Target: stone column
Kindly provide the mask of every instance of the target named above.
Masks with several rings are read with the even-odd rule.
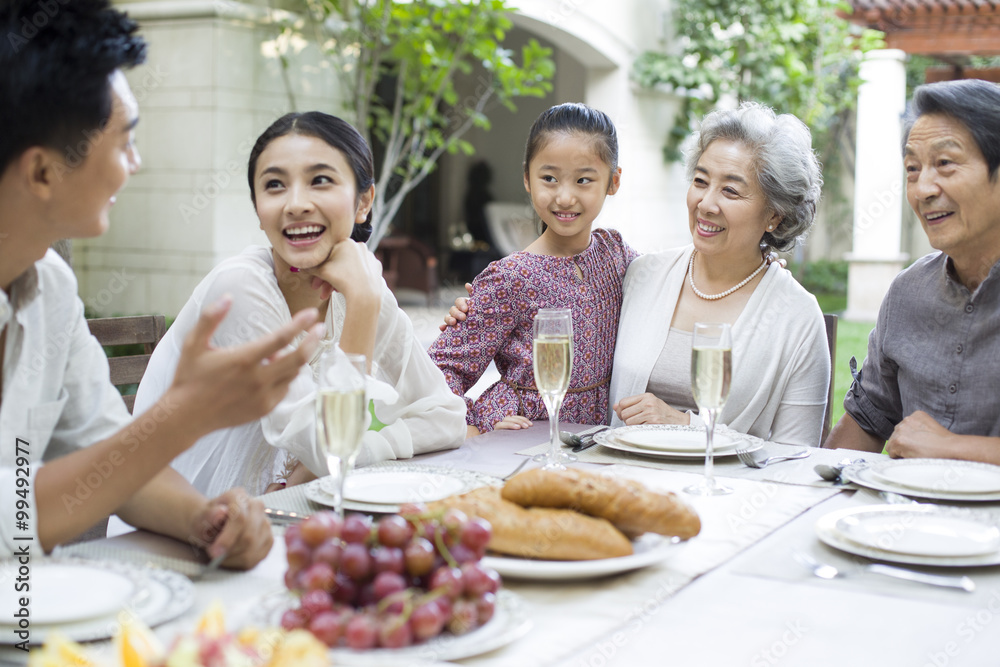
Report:
[[[848,298],[845,320],[874,321],[883,298],[893,278],[903,267],[908,258],[901,250],[901,229],[904,186],[901,151],[901,120],[905,107],[905,53],[898,49],[870,51],[862,64],[860,74],[864,81],[859,90],[857,122],[853,242],[852,251],[845,256],[849,263]]]

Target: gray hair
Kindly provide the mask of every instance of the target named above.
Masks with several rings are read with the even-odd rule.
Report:
[[[790,114],[776,115],[771,108],[755,102],[744,102],[735,110],[716,110],[704,117],[692,148],[688,153],[686,166],[689,180],[693,178],[698,161],[711,143],[718,139],[739,142],[751,152],[750,170],[755,176],[766,200],[769,212],[777,213],[781,220],[775,230],[763,233],[761,247],[783,251],[791,249],[813,224],[821,193],[822,177],[819,163],[812,149],[810,131],[802,121]]]

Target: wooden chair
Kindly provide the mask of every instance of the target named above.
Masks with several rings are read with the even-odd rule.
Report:
[[[101,318],[87,320],[91,332],[102,346],[109,347],[142,344],[144,353],[124,356],[109,357],[110,377],[112,383],[120,388],[138,384],[142,378],[153,350],[165,333],[165,317],[160,315]],[[135,400],[135,393],[122,395],[128,409],[132,413]]]
[[[821,442],[825,441],[832,428],[832,406],[834,395],[834,385],[836,349],[836,343],[838,320],[837,315],[829,314],[824,314],[824,320],[831,363],[831,372],[828,393],[828,398],[823,427]]]
[[[109,357],[110,380],[115,386],[120,388],[138,384],[142,378],[153,350],[165,333],[165,317],[161,315],[150,315],[91,319],[87,320],[90,331],[104,348],[131,345],[143,345],[143,354]],[[109,519],[105,518],[66,544],[68,545],[91,540],[105,538]],[[131,393],[122,396],[130,413],[134,410],[135,394]]]
[[[391,291],[395,292],[401,287],[425,292],[428,306],[432,306],[438,290],[437,259],[430,247],[414,238],[406,236],[390,236],[382,239],[374,254],[383,265],[383,277]]]

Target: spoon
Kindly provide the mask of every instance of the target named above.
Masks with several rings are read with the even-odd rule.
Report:
[[[814,470],[823,480],[839,483],[844,483],[841,477],[842,471],[846,466],[863,463],[864,459],[858,459],[845,459],[838,464],[834,466],[826,464],[818,464],[814,466]]]
[[[578,446],[582,444],[581,437],[577,434],[564,431],[559,431],[559,438],[564,445],[571,446]]]

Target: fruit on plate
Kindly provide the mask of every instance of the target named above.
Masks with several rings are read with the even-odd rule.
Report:
[[[480,564],[491,535],[490,523],[480,518],[469,518],[458,510],[430,512],[424,505],[404,505],[398,515],[385,516],[376,523],[368,516],[353,514],[342,520],[333,512],[318,512],[301,523],[286,528],[285,539],[288,568],[285,577],[286,586],[299,597],[298,605],[284,612],[280,623],[285,630],[306,629],[328,646],[344,646],[357,650],[376,648],[400,648],[431,639],[445,631],[461,635],[489,621],[494,613],[501,576]]]
[[[179,635],[166,652],[152,631],[141,622],[131,617],[122,621],[122,631],[116,636],[112,662],[99,660],[91,651],[57,633],[53,633],[41,648],[33,650],[29,656],[29,667],[325,667],[329,664],[325,646],[309,633],[301,630],[290,632],[275,628],[266,629],[246,628],[234,634],[226,631],[224,614],[221,604],[216,602],[203,614],[192,633]]]

